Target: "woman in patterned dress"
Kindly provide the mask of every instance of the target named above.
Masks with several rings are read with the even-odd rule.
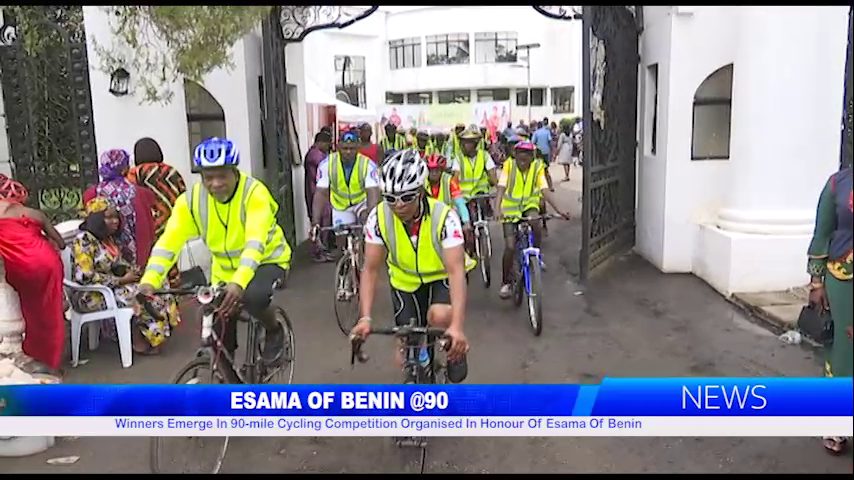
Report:
[[[123,258],[117,237],[121,230],[121,217],[115,205],[104,197],[95,197],[87,202],[85,207],[86,217],[80,228],[80,232],[72,242],[73,280],[84,285],[103,285],[112,289],[119,307],[129,307],[134,309],[132,336],[134,351],[141,354],[156,354],[165,340],[179,323],[178,305],[171,297],[156,297],[150,301],[154,309],[162,314],[163,318],[154,318],[134,300],[138,291],[139,269]],[[105,306],[104,297],[98,292],[76,292],[71,299],[78,311],[83,312],[103,310]],[[114,323],[110,320],[103,322],[102,329],[110,339],[117,340]]]

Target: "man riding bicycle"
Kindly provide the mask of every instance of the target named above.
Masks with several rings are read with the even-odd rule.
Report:
[[[558,206],[546,180],[544,161],[534,158],[536,146],[529,141],[521,141],[515,144],[512,158],[504,162],[494,201],[494,209],[501,212],[505,244],[502,269],[502,284],[499,294],[504,300],[512,295],[511,280],[516,240],[516,227],[522,216],[538,215],[542,196],[563,218],[569,219],[569,214],[562,211]],[[530,222],[534,237],[534,246],[540,249],[542,234],[540,222]]]
[[[330,153],[328,157],[320,163],[317,173],[317,189],[313,200],[312,231],[311,239],[315,238],[320,222],[320,214],[328,201],[332,203],[332,226],[348,225],[359,222],[363,223],[368,211],[376,205],[379,197],[377,166],[373,161],[358,152],[359,142],[358,136],[350,131],[342,135],[338,152]]]
[[[463,196],[466,199],[471,217],[476,218],[476,201],[471,198],[476,195],[487,193],[491,187],[497,183],[496,166],[490,154],[484,150],[477,148],[482,136],[477,126],[471,126],[459,135],[461,152],[456,158],[455,170],[458,176]],[[488,201],[482,204],[486,216],[490,216]],[[470,237],[466,242],[468,246],[467,251],[472,252],[473,247]]]
[[[212,254],[211,284],[226,283],[224,298],[218,310],[225,319],[231,319],[239,310],[239,303],[245,303],[247,312],[262,322],[266,331],[263,361],[270,365],[280,360],[283,352],[284,332],[271,305],[274,284],[284,281],[291,258],[291,249],[276,219],[278,205],[264,184],[240,171],[238,167],[240,160],[238,149],[231,140],[213,137],[201,142],[195,149],[193,159],[195,167],[201,171],[202,183],[177,197],[164,231],[154,247],[140,283],[140,293],[149,296],[162,285],[167,274],[176,261],[180,252],[190,239],[200,236]],[[237,348],[236,321],[226,321],[223,337],[224,346],[232,355]]]
[[[448,379],[455,384],[463,381],[467,374],[466,353],[469,345],[463,331],[466,302],[466,263],[460,219],[452,208],[426,195],[424,186],[428,172],[427,166],[417,151],[410,149],[399,152],[388,160],[383,170],[382,181],[383,200],[370,214],[364,228],[365,250],[365,265],[361,276],[360,307],[360,319],[351,331],[352,335],[364,339],[371,333],[371,315],[381,263],[385,260],[389,271],[395,324],[408,325],[410,319],[415,318],[422,326],[426,324],[444,329],[452,344],[448,353]],[[402,363],[402,345],[400,345],[398,361]]]
[[[428,196],[442,202],[447,205],[455,207],[463,223],[464,232],[468,233],[471,229],[469,212],[458,181],[455,177],[448,172],[447,159],[440,154],[434,153],[426,158],[428,170],[427,184],[425,185]]]

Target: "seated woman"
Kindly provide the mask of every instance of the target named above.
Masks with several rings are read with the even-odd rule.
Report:
[[[123,258],[117,240],[121,227],[120,216],[115,206],[104,197],[95,197],[86,203],[85,209],[86,217],[72,245],[73,267],[73,279],[81,284],[98,284],[110,287],[113,291],[119,307],[129,307],[134,309],[133,347],[135,352],[142,354],[157,354],[162,344],[179,322],[178,304],[169,297],[157,297],[151,300],[153,308],[163,315],[163,319],[154,318],[135,300],[140,276],[137,267]],[[102,310],[105,306],[103,295],[96,292],[80,292],[72,297],[76,309],[82,312]],[[113,320],[107,320],[101,327],[115,342],[117,338]]]

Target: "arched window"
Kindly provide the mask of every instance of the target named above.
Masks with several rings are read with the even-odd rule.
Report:
[[[733,65],[729,64],[715,71],[704,80],[695,92],[693,103],[692,160],[729,159],[730,153],[731,110]]]
[[[203,87],[197,83],[186,79],[184,83],[185,101],[189,138],[190,159],[192,158],[195,148],[202,140],[213,137],[226,137],[226,126],[223,108],[211,94]]]

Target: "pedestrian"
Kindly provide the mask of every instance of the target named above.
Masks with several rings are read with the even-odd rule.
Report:
[[[379,145],[372,142],[372,136],[373,134],[371,125],[367,122],[364,122],[359,125],[358,132],[360,140],[360,144],[359,153],[363,154],[379,165],[380,156]]]
[[[557,144],[557,163],[563,166],[565,174],[565,176],[561,181],[563,182],[570,181],[571,166],[573,161],[573,151],[572,134],[570,125],[568,123],[563,125],[563,130],[560,132]]]
[[[502,133],[503,133],[503,138],[508,139],[514,135],[515,131],[512,125],[512,121],[508,121],[506,127]]]
[[[331,136],[325,131],[321,130],[315,137],[314,142],[307,152],[304,161],[305,177],[304,193],[308,218],[313,218],[313,201],[317,185],[317,171],[320,164],[329,154],[332,140]],[[321,235],[321,244],[314,243],[311,248],[312,259],[317,262],[329,262],[335,260],[328,248],[332,244],[327,233]],[[331,206],[326,205],[320,219],[320,226],[325,227],[330,226],[332,214]]]
[[[155,227],[153,215],[156,199],[153,193],[146,188],[138,186],[128,181],[126,177],[130,169],[130,154],[122,149],[113,149],[103,152],[99,161],[99,171],[101,182],[85,191],[83,195],[84,204],[96,196],[105,197],[115,205],[122,218],[122,229],[117,238],[124,259],[142,269],[146,265],[155,241]]]
[[[543,120],[547,123],[541,122],[536,122],[536,129],[532,135],[531,140],[536,146],[542,157],[546,167],[545,171],[546,177],[550,191],[554,191],[553,183],[549,171],[551,155],[551,133],[548,127],[548,117]]]
[[[851,246],[854,235],[854,193],[852,189],[852,159],[848,158],[849,166],[830,176],[819,196],[814,233],[808,251],[808,272],[811,278],[809,300],[811,305],[831,313],[834,331],[832,342],[826,349],[824,374],[828,377],[851,377],[854,370],[854,351],[851,338],[852,320],[854,316],[852,278],[854,271],[854,251]],[[845,437],[824,437],[824,448],[830,453],[837,455],[846,451],[848,442]]]
[[[166,224],[171,214],[173,206],[178,196],[186,191],[186,185],[178,170],[164,162],[162,150],[157,142],[153,138],[146,137],[138,140],[134,147],[134,165],[127,174],[128,181],[140,187],[148,189],[154,196],[153,216],[155,241],[163,233]],[[177,288],[180,284],[180,274],[176,265],[169,273],[170,286]]]
[[[117,206],[105,197],[97,196],[88,201],[85,206],[85,218],[72,244],[72,278],[81,285],[101,285],[112,289],[119,308],[133,308],[134,312],[132,326],[132,346],[135,353],[150,355],[158,354],[163,343],[179,322],[177,302],[170,296],[154,296],[149,301],[154,310],[160,314],[162,318],[156,318],[138,304],[136,298],[141,269],[123,258],[118,241],[121,230],[122,217]],[[83,312],[103,311],[106,307],[105,300],[100,292],[78,292],[71,294],[70,301],[74,303],[76,311]],[[102,335],[114,341],[118,339],[114,322],[106,319],[101,326]]]
[[[65,249],[65,242],[42,211],[23,206],[29,197],[27,189],[20,183],[0,174],[0,256],[3,260],[6,274],[6,280],[18,293],[21,311],[25,324],[22,351],[35,362],[26,365],[26,369],[32,373],[46,373],[58,376],[65,342],[65,324],[63,302],[63,266],[58,251]]]

